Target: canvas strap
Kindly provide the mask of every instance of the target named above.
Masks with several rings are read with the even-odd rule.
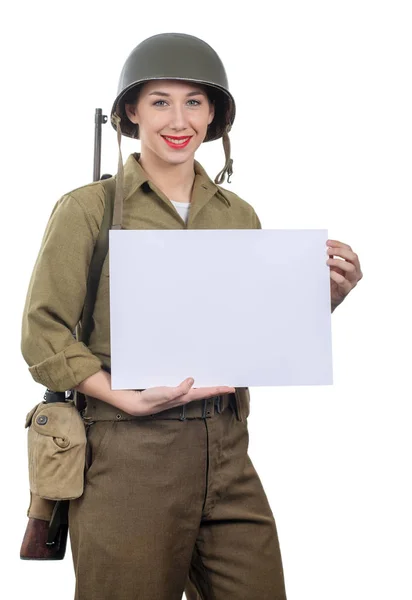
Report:
[[[116,177],[111,177],[101,181],[105,191],[105,202],[104,213],[98,237],[96,241],[88,273],[86,298],[81,318],[76,328],[76,339],[88,346],[91,334],[93,330],[93,313],[104,260],[107,254],[109,246],[109,232],[112,223],[115,198],[116,184]],[[82,411],[85,406],[85,396],[76,390],[75,393],[75,402],[78,409]]]

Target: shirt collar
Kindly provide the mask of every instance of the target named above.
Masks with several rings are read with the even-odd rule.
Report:
[[[138,161],[140,156],[140,153],[131,153],[124,166],[124,201],[137,191],[144,183],[149,181],[149,177]],[[195,175],[194,190],[201,188],[208,191],[211,196],[215,194],[229,206],[231,205],[230,200],[223,190],[212,181],[205,170],[199,162],[195,160],[194,165]]]

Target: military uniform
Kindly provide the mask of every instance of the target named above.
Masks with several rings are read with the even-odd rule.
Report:
[[[22,351],[33,378],[54,391],[62,391],[73,388],[87,377],[99,371],[102,366],[110,366],[109,271],[109,252],[104,262],[93,315],[94,326],[88,347],[74,339],[72,334],[80,317],[85,298],[89,265],[102,220],[104,209],[104,186],[100,181],[64,195],[55,205],[44,234],[42,244],[29,286],[23,318],[22,339]],[[196,174],[188,222],[184,222],[170,200],[150,181],[138,162],[139,154],[132,154],[125,163],[123,222],[124,229],[245,229],[262,227],[252,207],[233,193],[218,186],[210,179],[199,163],[195,163]],[[222,300],[226,294],[230,300],[230,290],[221,290]]]
[[[250,408],[248,388],[235,388],[237,393],[201,400],[143,417],[134,417],[101,400],[86,396],[87,455],[84,494],[70,503],[69,528],[76,578],[76,600],[181,600],[184,588],[190,600],[286,600],[286,594],[276,525],[262,485],[248,455],[247,419]],[[88,346],[72,337],[85,301],[88,268],[103,216],[105,200],[104,186],[97,182],[69,192],[56,203],[47,226],[29,286],[23,317],[22,351],[34,380],[56,391],[71,389],[102,368],[110,371],[109,254],[104,262],[93,313],[93,327]],[[136,229],[246,229],[262,227],[252,205],[217,184],[233,170],[227,133],[234,118],[234,102],[228,90],[223,66],[214,51],[199,39],[181,34],[163,34],[146,40],[129,58],[122,73],[118,96],[112,109],[112,122],[119,133],[138,138],[138,128],[126,122],[122,101],[135,84],[158,78],[182,79],[216,87],[215,116],[205,141],[223,137],[227,164],[214,182],[195,160],[195,178],[187,224],[170,201],[150,180],[140,165],[138,153],[130,155],[124,167],[119,160],[113,228]],[[229,310],[236,297],[235,290],[215,290],[222,298],[222,310]],[[135,74],[142,64],[148,72]]]

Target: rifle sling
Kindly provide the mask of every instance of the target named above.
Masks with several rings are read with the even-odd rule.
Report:
[[[86,296],[81,318],[76,329],[76,338],[88,346],[94,323],[92,318],[103,265],[109,246],[109,231],[112,225],[116,180],[114,176],[100,181],[105,189],[105,202],[104,213],[98,237],[96,241],[88,273]],[[80,411],[85,407],[85,396],[76,390],[75,395],[76,405]]]

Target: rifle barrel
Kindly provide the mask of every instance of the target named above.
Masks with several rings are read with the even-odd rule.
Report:
[[[101,152],[102,130],[102,124],[107,123],[107,116],[102,114],[102,109],[96,107],[95,112],[95,127],[94,150],[94,160],[93,177],[93,181],[97,181],[100,179],[101,159]]]

